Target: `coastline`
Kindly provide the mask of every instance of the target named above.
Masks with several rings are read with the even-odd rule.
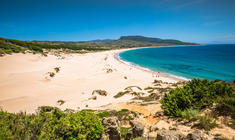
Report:
[[[28,113],[34,113],[39,106],[54,106],[64,110],[66,108],[78,110],[85,109],[96,109],[106,105],[130,101],[134,97],[131,95],[126,95],[117,99],[113,97],[119,92],[124,90],[127,86],[138,86],[143,89],[152,84],[154,80],[161,80],[164,82],[172,83],[180,81],[179,79],[169,76],[142,69],[135,66],[129,65],[114,57],[115,55],[129,49],[125,49],[121,50],[112,50],[108,51],[82,54],[75,54],[63,55],[63,59],[54,55],[49,55],[45,57],[38,54],[17,54],[7,55],[3,57],[0,57],[0,87],[1,91],[0,96],[0,108],[10,112],[16,112],[25,111]],[[97,96],[96,100],[90,99],[95,96],[91,94],[95,90],[105,90],[109,94],[106,96]],[[60,67],[60,71],[53,77],[48,76],[48,72],[54,72],[54,67]],[[66,102],[62,105],[58,105],[57,100],[63,100]],[[153,75],[158,74],[158,77]]]
[[[143,47],[139,48],[136,48],[126,49],[119,52],[114,55],[114,58],[118,61],[129,66],[139,69],[146,72],[154,74],[154,75],[158,75],[160,77],[172,78],[177,81],[187,81],[192,80],[184,77],[183,77],[175,75],[168,73],[161,72],[157,71],[154,71],[144,67],[132,63],[121,59],[119,55],[120,53],[131,50],[139,49],[148,48],[152,48],[150,47]],[[179,47],[177,46],[165,46],[168,47]],[[156,46],[159,47],[166,47],[164,46]],[[184,46],[186,46],[185,44]]]

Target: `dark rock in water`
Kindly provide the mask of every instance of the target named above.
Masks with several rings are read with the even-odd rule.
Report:
[[[142,137],[144,132],[144,125],[140,122],[135,120],[131,120],[130,122],[130,126],[131,125],[133,129],[132,128],[133,136],[134,138],[138,137]]]
[[[209,140],[210,138],[208,135],[199,130],[197,130],[193,131],[193,132],[188,134],[187,137],[188,140]]]
[[[233,80],[233,83],[235,83],[235,80]]]
[[[103,126],[106,128],[105,133],[106,134],[107,134],[110,140],[119,140],[121,139],[120,132],[120,123],[118,119],[116,118],[118,117],[107,117],[109,118],[104,118],[102,121]]]
[[[172,130],[160,130],[159,132],[158,130],[157,137],[156,139],[159,140],[185,140],[186,139],[185,135],[182,134],[182,133]]]

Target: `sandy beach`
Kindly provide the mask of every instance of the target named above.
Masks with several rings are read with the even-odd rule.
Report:
[[[165,82],[177,82],[179,79],[163,74],[156,73],[138,68],[124,63],[119,60],[114,56],[124,50],[113,50],[109,51],[83,54],[66,54],[62,57],[58,57],[54,55],[42,56],[38,54],[17,54],[7,55],[3,57],[0,57],[0,107],[4,110],[11,112],[25,111],[28,113],[33,113],[40,106],[46,105],[55,106],[65,110],[67,108],[72,109],[94,109],[113,103],[125,102],[133,98],[130,94],[116,99],[112,97],[124,89],[129,86],[137,86],[144,88],[151,84],[155,79],[164,81]],[[99,89],[107,91],[108,95],[106,96],[97,96],[97,100],[90,100],[93,90],[97,90]],[[57,102],[59,100],[65,100],[64,104],[60,106]],[[50,77],[48,72],[55,72],[55,77]],[[54,70],[55,67],[59,67],[60,70],[57,74]]]

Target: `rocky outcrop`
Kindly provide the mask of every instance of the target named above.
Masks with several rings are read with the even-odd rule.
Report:
[[[104,136],[108,135],[108,138],[111,140],[119,140],[121,139],[120,132],[120,123],[117,117],[107,117],[109,118],[104,118],[102,121],[103,126],[106,128],[105,133],[103,136],[106,137]]]
[[[134,120],[132,120],[131,119],[130,124],[132,127],[132,133],[134,138],[137,137],[142,137],[144,132],[144,126],[141,122]]]
[[[193,132],[188,134],[187,137],[188,140],[209,140],[213,138],[208,137],[210,136],[206,134],[199,130],[196,130],[194,131]]]
[[[181,133],[176,131],[170,130],[161,130],[157,132],[157,138],[155,139],[160,140],[185,140],[186,139],[185,135],[184,135]]]
[[[150,129],[150,131],[154,131],[164,129],[169,130],[169,128],[171,125],[165,121],[163,120],[161,120],[151,126]]]
[[[155,118],[159,117],[163,117],[164,116],[164,112],[162,111],[158,111],[160,112],[156,112],[154,116]]]

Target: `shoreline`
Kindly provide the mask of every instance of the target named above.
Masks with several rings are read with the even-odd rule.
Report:
[[[187,81],[192,80],[184,77],[183,77],[175,75],[168,73],[161,72],[157,71],[154,71],[144,67],[140,66],[136,64],[132,64],[132,63],[121,59],[119,56],[120,53],[131,50],[139,49],[148,48],[153,48],[151,47],[142,47],[140,48],[136,48],[126,49],[119,52],[115,53],[114,58],[121,63],[122,63],[129,66],[133,67],[137,69],[139,69],[146,72],[151,73],[157,76],[159,75],[159,77],[173,78],[174,80],[179,81]],[[168,47],[178,47],[176,46],[165,46]],[[164,46],[158,46],[161,47],[166,47]]]
[[[52,106],[57,107],[63,110],[67,108],[76,110],[87,109],[96,109],[111,104],[122,103],[129,102],[133,97],[132,95],[128,95],[118,98],[113,97],[119,92],[130,86],[138,86],[143,89],[151,85],[154,80],[162,80],[163,82],[174,83],[182,80],[167,75],[159,74],[148,70],[144,70],[135,66],[129,65],[114,57],[115,55],[129,49],[113,50],[108,51],[82,54],[75,54],[63,55],[63,58],[53,55],[49,55],[45,58],[39,54],[17,54],[7,55],[3,57],[0,57],[0,87],[1,91],[0,96],[0,108],[6,111],[16,113],[21,111],[29,113],[34,113],[39,106]],[[95,96],[91,93],[95,90],[105,90],[109,94],[106,96],[94,95],[98,97],[94,101],[93,98]],[[60,67],[60,71],[53,77],[49,77],[48,73],[53,72],[55,67]],[[66,102],[62,105],[58,105],[57,100],[63,100]],[[159,76],[157,77],[153,75],[157,74]]]

